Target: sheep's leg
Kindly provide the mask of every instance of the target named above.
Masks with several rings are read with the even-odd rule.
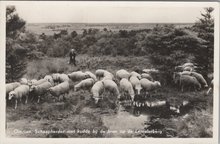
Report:
[[[129,105],[131,106],[134,98],[131,96],[130,95]]]
[[[18,103],[16,98],[15,101],[15,110],[17,107],[17,103]]]
[[[65,97],[65,92],[62,96],[62,100],[64,101]]]
[[[135,100],[133,103],[133,106],[135,106],[136,102]]]
[[[37,103],[41,102],[40,101],[40,96],[38,96],[38,100]]]
[[[140,101],[138,107],[141,107],[142,105]]]
[[[182,84],[181,89],[182,93],[183,92],[183,88],[184,86]]]
[[[128,102],[127,93],[125,92],[123,92],[124,96],[123,95],[124,99],[125,105],[128,106]]]
[[[119,98],[124,98],[124,94],[125,93],[121,92],[121,97]]]
[[[64,95],[63,93],[60,97],[60,101],[63,100]]]
[[[66,94],[65,99],[68,98],[69,94],[69,90]]]
[[[63,100],[66,100],[66,97],[67,93],[64,93],[63,98]]]
[[[126,92],[124,90],[123,92],[123,96],[125,105],[127,106],[128,104],[128,100],[126,99],[128,99],[127,96]]]
[[[208,95],[212,88],[209,88],[206,94]]]
[[[140,103],[138,101],[135,103],[136,107],[138,107],[138,103]]]
[[[28,95],[26,95],[26,99],[25,104],[27,104],[28,99]]]
[[[145,94],[145,99],[147,97],[149,93],[146,91]]]
[[[152,94],[153,93],[149,94],[151,100],[152,98]]]
[[[31,97],[30,101],[33,102],[34,96],[31,96]]]

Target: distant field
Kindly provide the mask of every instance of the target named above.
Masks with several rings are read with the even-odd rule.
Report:
[[[75,31],[79,34],[82,33],[83,29],[87,29],[92,28],[103,30],[105,28],[112,31],[127,30],[133,30],[146,29],[150,29],[157,25],[156,23],[138,23],[140,24],[134,23],[112,23],[108,24],[104,23],[105,24],[99,23],[94,24],[78,23],[29,23],[25,26],[27,30],[36,34],[39,34],[44,33],[47,35],[54,35],[52,34],[57,33],[61,30],[67,30],[70,34],[70,32]],[[175,23],[173,24],[177,27],[189,27],[193,25],[190,23]],[[166,23],[162,23],[158,25],[161,25]],[[168,23],[166,24],[170,24],[172,23]]]

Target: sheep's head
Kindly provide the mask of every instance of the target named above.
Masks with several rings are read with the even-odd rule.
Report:
[[[95,96],[93,96],[94,100],[95,100],[95,104],[97,104],[100,98]]]
[[[22,84],[27,84],[28,82],[29,81],[25,78],[21,78],[19,82]]]
[[[140,80],[142,78],[141,75],[139,75],[136,77]]]
[[[139,96],[142,89],[141,85],[136,85],[135,88],[137,92],[137,93]]]
[[[91,79],[92,86],[93,85],[95,84],[95,80],[93,79]]]
[[[35,90],[36,88],[36,86],[35,85],[31,85],[29,88],[29,92],[31,92]]]
[[[53,74],[51,76],[53,80],[58,80],[59,78],[59,74],[57,73]]]
[[[32,82],[30,81],[28,82],[29,90],[30,91],[32,86]]]
[[[130,96],[132,101],[134,101],[135,93],[131,92],[133,93],[130,92]]]
[[[9,94],[8,100],[9,99],[10,100],[15,96],[15,92],[13,91],[12,90]]]
[[[118,100],[119,99],[121,98],[121,94],[119,93],[117,96]]]
[[[30,87],[32,85],[32,81],[30,80],[28,80],[27,85]]]
[[[77,86],[74,86],[74,92],[77,92],[79,89]]]
[[[155,81],[155,83],[157,87],[161,87],[161,83],[159,81]]]
[[[92,77],[88,74],[85,74],[85,79],[90,78]]]
[[[52,94],[54,94],[53,89],[52,87],[47,90],[50,94],[54,95]]]
[[[68,78],[72,80],[74,80],[75,79],[72,74],[67,74]]]

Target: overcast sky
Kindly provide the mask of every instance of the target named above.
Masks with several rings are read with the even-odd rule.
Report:
[[[109,3],[105,2],[96,4],[92,3],[80,2],[64,2],[42,3],[38,2],[32,3],[25,2],[23,3],[15,3],[16,8],[19,15],[21,17],[28,23],[67,23],[65,22],[74,23],[191,23],[197,21],[201,14],[204,10],[203,9],[207,5],[199,5],[179,4],[175,5],[167,4],[160,5],[145,3],[137,3],[133,4],[128,2],[126,3]]]

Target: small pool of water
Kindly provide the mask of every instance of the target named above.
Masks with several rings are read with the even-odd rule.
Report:
[[[144,131],[144,129],[146,125],[153,117],[169,118],[171,117],[169,117],[172,111],[176,113],[178,113],[175,107],[170,105],[170,104],[165,101],[154,101],[152,102],[147,101],[137,104],[121,103],[121,105],[120,105],[117,113],[113,115],[111,114],[106,114],[102,117],[104,125],[107,127],[109,132],[106,133],[106,137],[142,137],[142,133],[137,131]],[[181,106],[183,107],[189,103],[187,102],[186,104],[185,100]]]
[[[127,112],[123,106],[120,106],[117,114],[113,115],[104,115],[103,117],[103,121],[104,125],[108,128],[109,133],[107,133],[107,137],[140,137],[140,132],[138,131],[144,130],[144,123],[149,120],[150,116],[148,115],[135,115],[128,111]]]

